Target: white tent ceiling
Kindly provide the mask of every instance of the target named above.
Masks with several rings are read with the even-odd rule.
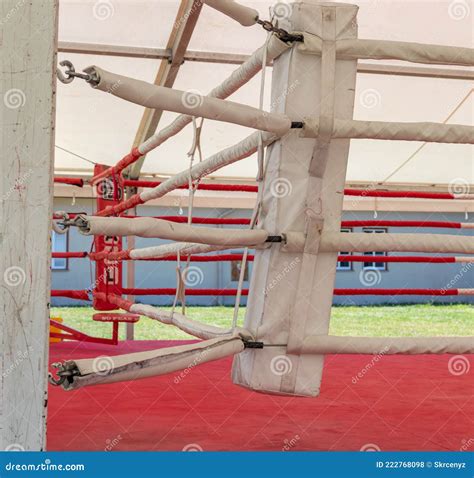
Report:
[[[58,84],[56,145],[93,161],[113,165],[129,151],[144,109],[95,90],[82,82],[76,81],[69,85]],[[176,0],[100,0],[96,1],[60,0],[59,41],[165,48],[174,23],[180,2]],[[472,47],[474,43],[473,3],[463,0],[414,1],[398,0],[359,0],[359,38],[399,40]],[[454,180],[462,180],[474,184],[473,147],[465,145],[427,145],[409,162],[393,175],[394,171],[419,147],[420,143],[352,140],[347,181],[379,182],[384,181],[398,183],[446,184]],[[359,74],[357,81],[355,119],[390,121],[444,121],[474,87],[470,81]],[[204,5],[190,44],[189,50],[250,54],[264,42],[265,34],[260,27],[244,28]],[[142,172],[166,175],[186,169],[188,163],[187,154],[192,141],[192,127],[188,128],[148,155]],[[60,54],[59,59],[71,59],[78,70],[93,64],[115,72],[153,82],[160,61],[90,55]],[[181,68],[174,87],[184,90],[194,89],[205,94],[229,75],[236,65],[187,62]],[[233,144],[249,134],[247,128],[207,121],[202,136],[203,153],[207,156]],[[216,176],[252,178],[256,175],[255,156],[219,171]],[[56,171],[86,170],[92,168],[90,164],[58,148],[56,152]],[[232,100],[255,106],[258,102],[260,79],[256,78],[232,96]],[[449,123],[474,124],[474,98],[472,93],[469,98],[450,119]],[[256,9],[266,18],[271,1],[242,1]],[[176,115],[165,112],[159,126],[166,126]],[[266,104],[268,109],[270,84],[267,85]]]

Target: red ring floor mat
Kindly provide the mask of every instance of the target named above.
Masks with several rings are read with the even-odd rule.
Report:
[[[372,356],[327,356],[320,397],[314,398],[295,398],[255,393],[232,384],[230,378],[231,358],[191,368],[186,375],[179,373],[137,381],[97,386],[70,392],[49,386],[47,450],[54,451],[160,451],[196,450],[213,451],[355,451],[359,450],[406,451],[412,450],[441,451],[474,450],[474,384],[471,367],[472,356],[457,356],[458,367],[449,366],[453,356],[384,356],[375,361]],[[69,342],[51,344],[50,363],[64,359],[114,355],[185,343],[164,341],[136,341],[110,346]]]

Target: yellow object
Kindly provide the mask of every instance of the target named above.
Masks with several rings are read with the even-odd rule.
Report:
[[[56,327],[55,327],[51,325],[50,328],[50,333],[61,333],[62,331]],[[55,343],[60,342],[64,339],[51,337],[50,336],[49,341],[51,343]],[[60,317],[51,317],[50,319],[60,323],[63,323],[63,319]]]

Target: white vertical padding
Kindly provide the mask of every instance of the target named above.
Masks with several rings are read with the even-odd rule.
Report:
[[[319,355],[300,355],[288,353],[286,347],[277,344],[288,344],[292,351],[297,350],[301,335],[325,335],[328,331],[337,257],[337,252],[318,253],[318,228],[323,221],[325,231],[339,231],[343,196],[336,193],[344,188],[349,140],[332,140],[326,145],[313,139],[301,138],[295,131],[268,147],[268,162],[260,226],[273,235],[283,231],[310,232],[315,244],[307,244],[304,252],[282,252],[279,243],[256,254],[244,327],[258,340],[274,346],[261,349],[248,349],[234,358],[233,375],[234,383],[256,390],[293,395],[318,396],[324,358]],[[352,118],[356,73],[356,61],[337,61],[335,65],[335,88],[334,101],[322,101],[323,84],[321,58],[305,54],[296,46],[275,60],[273,72],[272,104],[278,113],[287,113],[295,121],[307,116],[318,117],[333,108],[337,118]],[[292,4],[292,13],[287,23],[280,26],[291,31],[307,31],[321,37],[333,28],[335,37],[348,39],[357,37],[357,7],[350,4],[306,2]],[[335,17],[332,25],[324,25],[323,17],[329,6]],[[306,289],[304,295],[297,293],[304,283]],[[331,65],[330,51],[326,64]],[[304,301],[295,308],[297,300]]]
[[[0,297],[1,309],[0,340],[0,449],[41,450],[45,448],[47,375],[51,247],[50,241],[52,198],[57,16],[58,6],[56,1],[35,1],[1,0],[0,5],[0,38],[1,54],[0,93],[1,126],[0,233]]]

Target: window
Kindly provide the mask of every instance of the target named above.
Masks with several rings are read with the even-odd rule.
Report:
[[[387,271],[387,262],[363,262],[363,269],[375,269],[383,271]],[[376,233],[374,234],[382,233],[386,233],[388,229],[382,228],[364,228],[363,231],[365,233]],[[385,256],[388,254],[385,252],[365,252],[364,255],[371,256]]]
[[[344,261],[338,261],[336,270],[339,271],[353,271],[352,262]],[[345,233],[349,233],[353,230],[349,228],[341,228],[341,232]],[[341,252],[338,254],[343,255],[352,255],[352,253],[348,252]]]
[[[231,264],[231,281],[234,282],[238,282],[240,278],[241,265],[242,265],[240,260],[236,261],[232,261]],[[249,272],[248,261],[247,261],[245,269],[244,277],[244,281],[247,282],[249,279]]]
[[[58,234],[53,231],[52,234],[52,252],[68,252],[68,233],[64,234]],[[53,258],[51,264],[52,270],[68,270],[68,258]]]

